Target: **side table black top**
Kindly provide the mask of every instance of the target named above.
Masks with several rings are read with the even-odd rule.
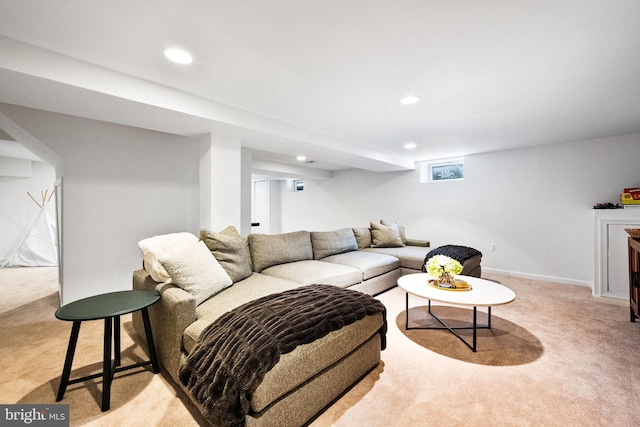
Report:
[[[55,315],[58,319],[73,322],[65,363],[56,401],[62,400],[68,385],[73,384],[102,376],[103,380],[102,401],[102,411],[108,410],[110,406],[110,387],[115,373],[147,365],[152,365],[154,375],[160,371],[156,356],[147,308],[157,302],[161,297],[157,291],[140,291],[130,290],[97,295],[78,300],[63,306],[56,310]],[[70,374],[79,333],[81,322],[95,320],[104,319],[105,323],[104,334],[103,369],[102,373],[70,380]],[[150,360],[123,367],[120,366],[120,315],[141,311],[143,319]],[[115,360],[111,360],[113,343]]]
[[[55,312],[55,317],[61,320],[72,321],[80,320],[84,321],[102,319],[109,317],[118,316],[130,313],[152,305],[160,299],[160,294],[156,291],[121,291],[97,295],[72,302],[61,307]]]

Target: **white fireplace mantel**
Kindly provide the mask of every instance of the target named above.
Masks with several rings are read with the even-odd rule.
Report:
[[[594,283],[592,291],[593,296],[625,299],[629,299],[628,278],[628,263],[627,240],[628,235],[623,229],[628,228],[640,228],[640,208],[629,208],[625,209],[594,209],[595,260]]]

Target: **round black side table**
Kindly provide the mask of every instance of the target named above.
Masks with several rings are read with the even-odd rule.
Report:
[[[151,364],[155,375],[159,370],[147,308],[157,302],[160,298],[160,294],[155,291],[122,291],[98,295],[78,300],[60,307],[55,314],[58,319],[73,322],[73,324],[62,375],[56,401],[62,400],[68,385],[103,376],[102,403],[101,408],[103,412],[110,409],[110,394],[111,384],[115,373]],[[75,379],[69,380],[75,350],[82,321],[98,320],[104,318],[104,337],[103,372]],[[150,360],[122,367],[120,365],[120,316],[141,310]],[[112,342],[114,351],[114,358],[112,361]]]

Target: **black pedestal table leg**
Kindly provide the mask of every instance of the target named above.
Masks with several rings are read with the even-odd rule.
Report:
[[[152,364],[154,374],[159,373],[159,366],[157,360],[155,349],[149,317],[147,308],[146,307],[141,310],[145,331],[148,349],[150,357]]]
[[[81,321],[74,321],[73,324],[69,342],[67,351],[62,375],[57,396],[56,401],[61,401],[65,393],[69,380],[73,359],[81,325]]]
[[[106,317],[104,325],[104,343],[103,366],[103,379],[102,402],[102,411],[104,412],[110,409],[110,394],[111,382],[113,377],[112,370],[111,351],[113,317]]]

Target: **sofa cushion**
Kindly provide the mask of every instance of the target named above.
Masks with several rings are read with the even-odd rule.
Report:
[[[198,243],[198,239],[195,235],[185,232],[181,232],[155,236],[141,240],[138,245],[143,253],[143,261],[144,269],[149,273],[153,280],[159,283],[171,283],[171,277],[160,262],[160,258],[167,257],[180,253],[194,246]]]
[[[321,260],[324,262],[329,262],[353,267],[359,269],[362,273],[362,277],[363,281],[371,278],[376,277],[400,267],[400,262],[398,258],[388,255],[362,251],[355,251],[330,256]]]
[[[181,253],[160,259],[161,263],[171,277],[173,283],[186,291],[195,297],[197,306],[226,287],[231,286],[233,282],[211,253],[204,243],[201,241],[194,246]]]
[[[372,243],[371,247],[401,247],[404,245],[401,239],[397,225],[387,226],[379,223],[371,222],[371,227]]]
[[[299,283],[300,285],[321,284],[327,284],[342,287],[348,287],[362,282],[362,272],[355,268],[343,265],[314,260],[304,260],[302,261],[294,262],[272,266],[262,271],[262,274],[264,274]]]
[[[378,332],[384,321],[383,315],[379,313],[372,316],[368,316],[354,323],[335,331],[316,341],[296,347],[292,352],[282,355],[279,362],[266,374],[263,381],[254,393],[251,402],[253,411],[259,412],[275,400],[297,387],[327,367],[335,363]],[[183,344],[187,354],[193,349],[203,330],[217,318],[228,311],[242,304],[267,295],[299,287],[299,284],[254,272],[252,276],[222,291],[214,298],[206,301],[197,308],[198,320],[189,326],[184,333]]]
[[[402,267],[413,270],[421,271],[426,254],[432,249],[430,247],[416,246],[406,246],[402,247],[380,248],[368,248],[362,249],[362,251],[383,254],[394,256],[399,259],[401,268]]]
[[[254,272],[261,272],[265,269],[272,266],[287,263],[304,260],[309,260],[313,259],[313,251],[311,243],[310,232],[306,231],[297,231],[295,232],[279,234],[250,234],[248,238],[253,267]]]
[[[353,231],[349,228],[340,229],[340,230],[325,232],[311,232],[311,240],[313,252],[313,258],[317,260],[333,255],[357,250],[358,246]]]
[[[367,227],[355,227],[357,228],[352,228],[352,230],[356,239],[359,249],[366,248],[370,247],[372,243],[371,236],[371,230]]]
[[[205,230],[201,230],[200,234],[200,238],[206,245],[216,259],[231,278],[234,283],[238,282],[248,277],[252,274],[251,256],[250,254],[248,240],[240,235],[234,226],[230,226],[218,233]]]

